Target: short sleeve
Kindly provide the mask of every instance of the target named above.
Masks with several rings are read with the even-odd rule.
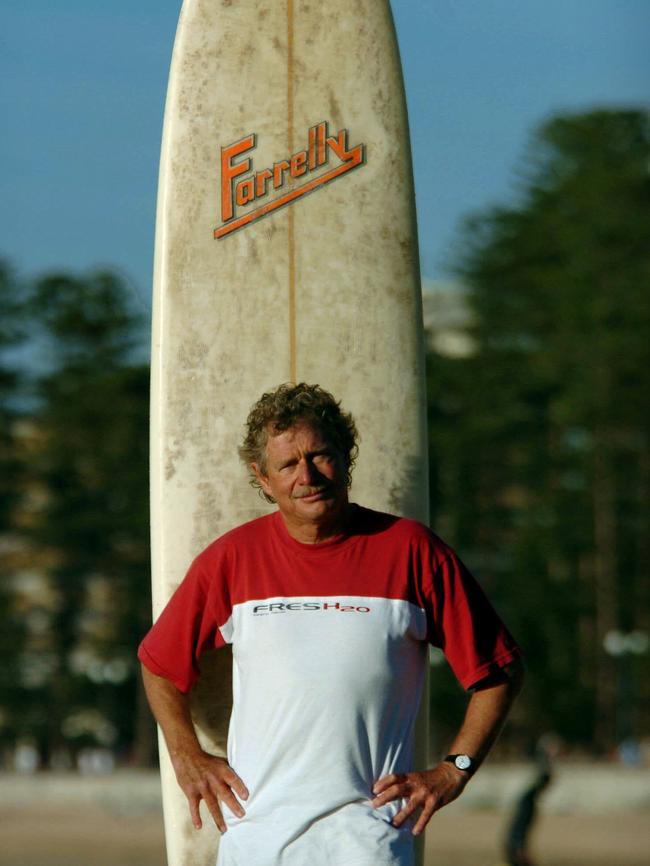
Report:
[[[138,658],[152,673],[170,680],[181,692],[188,693],[200,674],[199,659],[204,651],[222,646],[225,641],[219,629],[220,621],[227,619],[227,615],[217,610],[225,606],[217,602],[219,574],[208,574],[203,558],[199,556],[193,563],[185,577],[154,624],[141,643],[138,650]]]
[[[493,608],[482,589],[469,571],[453,552],[449,552],[433,569],[429,598],[430,606],[429,638],[431,643],[441,648],[455,675],[464,688],[470,688],[497,668],[506,665],[522,654],[520,648]]]

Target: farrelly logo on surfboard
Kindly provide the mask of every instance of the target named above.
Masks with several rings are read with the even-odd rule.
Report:
[[[257,138],[255,132],[221,149],[221,226],[214,230],[214,238],[219,239],[291,203],[365,163],[365,144],[358,144],[352,147],[348,146],[348,129],[342,129],[330,136],[328,121],[323,121],[308,129],[307,147],[254,172],[253,156],[243,156],[256,148]],[[297,185],[293,182],[303,178],[304,182]]]
[[[366,606],[356,606],[348,604],[343,604],[339,601],[317,601],[276,602],[256,604],[253,609],[253,614],[257,616],[297,611],[336,611],[346,613],[369,613],[371,609]]]

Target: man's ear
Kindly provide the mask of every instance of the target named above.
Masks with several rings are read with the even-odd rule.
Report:
[[[263,474],[259,466],[256,462],[251,462],[251,468],[264,493],[270,496],[272,496],[271,490],[268,481],[268,477]]]

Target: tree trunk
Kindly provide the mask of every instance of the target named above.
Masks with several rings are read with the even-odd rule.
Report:
[[[603,642],[607,634],[618,627],[618,618],[615,485],[610,456],[602,443],[602,438],[597,437],[594,458],[593,502],[594,532],[594,573],[596,612],[596,635],[599,645],[597,649],[596,704],[595,745],[600,750],[607,750],[614,746],[617,693],[617,680],[618,668],[614,660],[605,650]]]

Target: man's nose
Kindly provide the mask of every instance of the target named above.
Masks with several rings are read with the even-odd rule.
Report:
[[[315,466],[312,461],[303,458],[299,464],[299,476],[298,480],[301,485],[308,486],[315,480],[318,474]]]

